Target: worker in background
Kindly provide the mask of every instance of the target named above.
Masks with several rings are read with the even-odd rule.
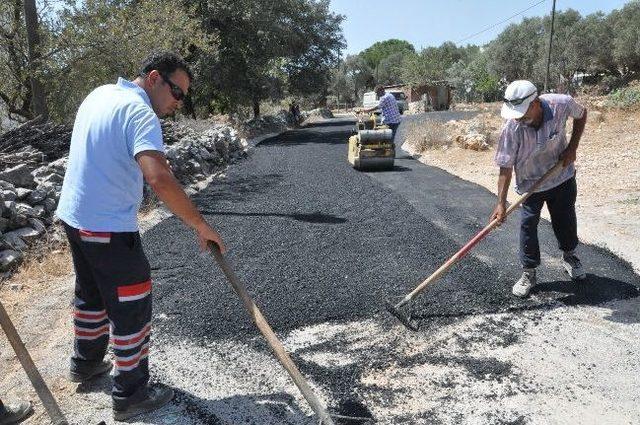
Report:
[[[300,112],[300,108],[298,104],[294,99],[290,104],[289,111],[294,121],[295,125],[299,125],[301,121],[302,121]]]
[[[379,101],[378,105],[374,107],[366,109],[359,109],[360,112],[368,113],[378,109],[381,110],[383,117],[382,123],[388,126],[392,131],[394,141],[396,133],[401,121],[401,115],[395,97],[390,93],[386,93],[384,87],[380,85],[377,85],[374,90]]]
[[[31,402],[23,402],[13,405],[4,405],[1,399],[0,401],[0,425],[18,424],[22,422],[28,418],[33,412],[33,408]]]
[[[577,192],[574,163],[579,142],[586,123],[587,111],[570,96],[557,94],[539,94],[534,84],[525,80],[513,81],[506,89],[501,114],[506,120],[499,139],[494,161],[500,168],[498,183],[498,201],[490,220],[497,219],[501,222],[505,219],[507,196],[513,170],[516,176],[516,191],[521,194],[529,191],[536,182],[561,159],[564,166],[560,173],[550,179],[522,204],[519,250],[523,273],[512,289],[513,295],[526,298],[537,281],[536,269],[540,262],[540,252],[537,228],[542,207],[546,203],[551,219],[553,230],[562,254],[561,262],[565,270],[572,279],[579,280],[586,278],[586,273],[576,253],[578,242],[575,205]],[[570,140],[566,139],[565,124],[569,117],[573,118],[573,128]]]
[[[210,242],[217,244],[224,253],[224,246],[219,235],[205,220],[188,197],[172,173],[164,153],[164,147],[159,117],[171,115],[181,106],[193,79],[191,71],[182,58],[170,52],[155,52],[143,62],[138,76],[132,81],[121,78],[116,83],[98,87],[84,99],[77,113],[73,130],[67,169],[56,214],[62,220],[70,246],[76,275],[74,308],[74,352],[71,360],[70,381],[84,382],[107,373],[113,365],[105,359],[110,333],[115,363],[112,392],[114,420],[123,420],[161,407],[173,398],[173,391],[166,387],[148,385],[152,305],[151,300],[152,286],[149,263],[143,250],[136,217],[142,200],[143,178],[170,210],[195,232],[201,248],[205,250]]]

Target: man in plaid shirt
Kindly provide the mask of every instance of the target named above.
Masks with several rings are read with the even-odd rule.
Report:
[[[380,85],[377,85],[374,90],[379,99],[379,103],[377,106],[367,109],[363,109],[362,112],[371,112],[379,108],[382,112],[383,118],[383,124],[387,125],[392,130],[393,138],[394,138],[401,120],[401,116],[398,108],[396,98],[390,93],[385,93],[384,87]]]
[[[511,83],[506,89],[501,115],[506,120],[499,139],[494,161],[501,168],[498,183],[498,202],[490,219],[498,218],[501,222],[505,218],[507,194],[513,169],[516,175],[516,192],[521,193],[528,192],[539,179],[561,159],[564,167],[560,173],[550,179],[522,204],[520,235],[520,258],[524,273],[512,288],[513,295],[525,298],[536,283],[536,267],[541,263],[537,229],[542,207],[546,203],[550,214],[552,227],[562,253],[562,266],[573,280],[585,279],[586,274],[575,252],[578,242],[575,203],[577,193],[574,162],[576,158],[576,150],[586,123],[587,111],[570,96],[557,94],[545,94],[538,96],[537,88],[529,81],[519,80]],[[566,140],[566,123],[569,117],[573,118],[573,128],[570,140]]]

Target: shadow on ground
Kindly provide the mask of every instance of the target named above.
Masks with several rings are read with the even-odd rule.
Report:
[[[640,294],[637,287],[629,283],[591,274],[587,274],[586,279],[579,281],[558,281],[544,282],[539,284],[532,289],[532,294],[545,293],[558,295],[557,300],[566,305],[572,306],[579,305],[596,305],[615,300],[623,300],[638,297]]]
[[[270,217],[276,217],[287,218],[307,223],[328,224],[342,224],[348,220],[328,214],[323,214],[319,212],[309,213],[293,213],[289,214],[279,213],[270,213],[266,212],[260,213],[245,213],[235,212],[217,211],[202,209],[201,213],[206,215],[221,216]]]
[[[208,425],[220,425],[232,423],[244,423],[295,424],[314,424],[318,422],[313,418],[308,416],[298,408],[295,399],[288,393],[277,393],[266,395],[251,395],[235,396],[218,399],[204,399],[182,390],[176,390],[176,397],[173,404],[184,408],[188,416],[192,418],[194,423],[204,423]]]

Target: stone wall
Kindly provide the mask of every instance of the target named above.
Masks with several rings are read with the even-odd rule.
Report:
[[[31,247],[43,239],[46,235],[61,239],[58,226],[52,226],[56,221],[54,214],[59,199],[66,167],[71,131],[69,127],[53,126],[49,124],[36,124],[21,129],[22,135],[27,134],[31,138],[12,145],[4,135],[0,136],[0,161],[3,165],[0,175],[0,272],[12,271],[19,265]],[[177,179],[185,186],[191,185],[203,180],[234,161],[246,155],[247,141],[239,136],[238,131],[228,125],[215,125],[203,131],[196,131],[186,126],[169,121],[162,121],[164,140],[167,146],[166,155]],[[151,194],[147,187],[144,194]],[[11,137],[17,137],[13,129]],[[60,146],[65,147],[61,153]]]

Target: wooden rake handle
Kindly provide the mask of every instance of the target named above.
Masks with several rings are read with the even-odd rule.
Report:
[[[0,324],[15,352],[17,357],[26,373],[52,422],[55,425],[66,425],[68,423],[65,417],[52,394],[38,370],[24,344],[11,321],[9,315],[0,301]]]
[[[447,271],[458,261],[462,258],[489,233],[500,224],[498,219],[494,219],[448,260],[430,276],[419,285],[400,302],[406,304],[425,289],[429,284],[436,280]],[[525,201],[541,186],[550,178],[563,168],[563,162],[561,159],[537,181],[529,191],[518,198],[505,212],[505,218],[521,205]]]
[[[323,405],[317,397],[290,357],[255,303],[247,291],[245,286],[237,277],[220,251],[217,245],[210,243],[209,247],[216,261],[223,271],[225,275],[240,298],[252,319],[265,338],[279,361],[286,370],[300,391],[320,420],[320,424],[325,425],[334,425],[334,423]]]

